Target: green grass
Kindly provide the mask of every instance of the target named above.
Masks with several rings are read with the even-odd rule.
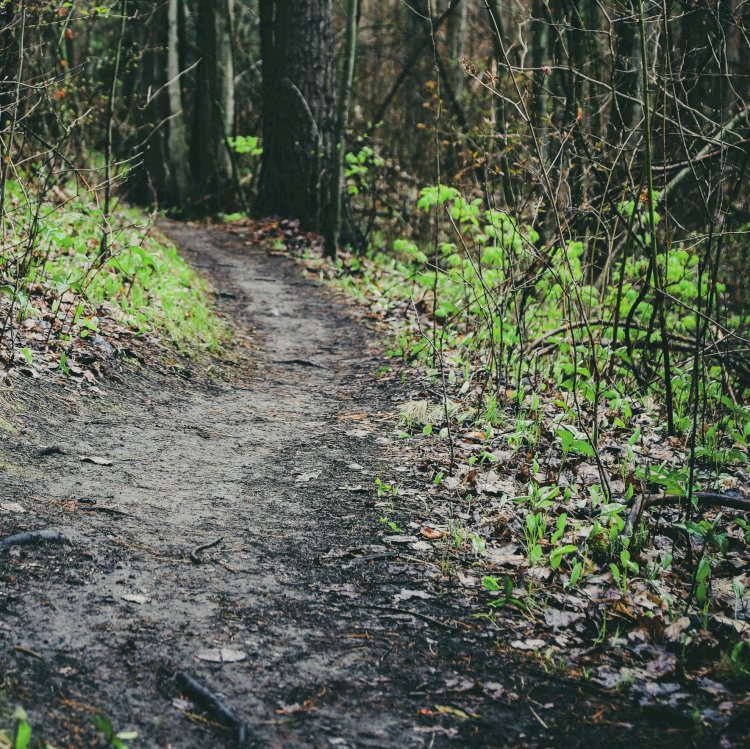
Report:
[[[53,313],[53,334],[59,338],[91,335],[100,331],[100,324],[105,317],[138,335],[148,334],[173,344],[182,352],[194,356],[219,350],[229,337],[229,330],[212,309],[210,290],[206,282],[191,269],[172,243],[152,225],[152,218],[141,210],[120,205],[111,219],[111,232],[107,256],[100,256],[101,238],[105,221],[101,210],[89,196],[77,197],[60,203],[44,202],[38,208],[29,206],[17,185],[10,185],[9,194],[16,206],[5,223],[6,239],[0,252],[0,292],[15,300],[16,322]],[[33,216],[38,211],[37,229],[32,232]]]

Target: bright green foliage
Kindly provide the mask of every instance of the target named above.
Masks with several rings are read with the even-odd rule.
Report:
[[[0,253],[1,293],[14,297],[17,321],[39,314],[38,307],[31,302],[29,288],[42,286],[45,299],[52,299],[51,311],[58,317],[53,328],[55,336],[86,336],[99,332],[99,313],[103,311],[137,334],[152,333],[171,339],[182,350],[195,352],[216,349],[227,336],[226,330],[211,309],[208,288],[180,256],[174,246],[150,224],[150,218],[138,210],[120,207],[117,216],[120,225],[112,228],[109,251],[105,258],[100,255],[100,241],[105,219],[100,210],[92,201],[73,199],[61,206],[45,203],[40,207],[38,221],[34,222],[29,210],[15,216],[10,228],[16,235]],[[35,226],[36,233],[30,240],[28,226]],[[62,305],[73,303],[73,315]],[[27,360],[33,352],[23,353]]]
[[[391,354],[432,363],[437,348],[454,374],[468,381],[484,372],[496,382],[521,384],[522,377],[533,374],[555,383],[563,392],[576,392],[585,404],[605,403],[617,427],[627,428],[632,402],[626,395],[637,385],[642,394],[660,396],[663,387],[655,360],[661,355],[659,327],[653,324],[653,294],[638,294],[650,267],[646,248],[648,220],[640,204],[635,219],[635,243],[625,260],[610,263],[606,283],[595,282],[590,260],[591,249],[582,241],[571,241],[564,247],[539,247],[539,234],[502,211],[484,209],[481,198],[467,199],[454,187],[438,185],[421,189],[416,206],[426,220],[438,221],[437,241],[429,248],[408,237],[395,238],[389,251],[373,247],[369,255],[375,266],[360,265],[356,278],[342,278],[342,283],[360,297],[367,286],[384,311],[410,302],[434,316],[431,346],[422,329],[405,330]],[[709,293],[709,277],[700,267],[701,239],[674,248],[658,257],[666,271],[664,287],[668,296],[667,327],[682,351],[690,349],[700,317],[693,306]],[[750,410],[732,403],[723,393],[722,370],[709,361],[706,376],[699,379],[699,395],[717,411],[715,419],[705,433],[707,445],[700,449],[724,450],[723,460],[744,459],[741,450],[728,451],[722,436],[729,432],[742,451],[750,438]],[[688,431],[691,423],[691,367],[680,368],[679,359],[673,363],[672,381],[678,429]],[[591,435],[580,433],[572,426],[576,417],[571,413],[570,424],[561,425],[558,434],[565,454],[592,457]],[[727,326],[743,329],[750,321],[731,316]],[[636,209],[632,201],[619,207],[627,219]],[[487,414],[492,410],[492,388],[485,393]],[[720,295],[726,288],[719,282],[713,290]],[[567,320],[588,320],[568,327]],[[642,387],[643,377],[649,377],[647,390]],[[635,381],[634,371],[640,371],[641,381]]]
[[[347,184],[347,190],[350,195],[358,195],[371,189],[373,178],[372,174],[384,165],[384,160],[376,154],[373,148],[368,145],[360,144],[358,150],[346,153],[345,158],[345,177]]]
[[[260,138],[256,136],[236,136],[238,137],[228,139],[231,148],[239,155],[248,155],[254,157],[261,157],[263,150],[260,144]]]
[[[621,253],[595,267],[593,239],[569,240],[565,246],[541,246],[539,233],[501,210],[488,210],[481,198],[467,199],[453,186],[435,185],[421,190],[416,201],[418,230],[385,243],[373,242],[367,255],[342,264],[338,282],[382,317],[403,320],[392,339],[390,356],[417,363],[441,398],[412,402],[402,410],[404,438],[447,440],[448,428],[459,442],[468,432],[481,442],[467,464],[492,469],[500,434],[509,452],[527,454],[533,476],[550,450],[561,459],[538,481],[529,481],[524,495],[502,499],[515,504],[511,538],[522,547],[528,566],[549,569],[566,589],[585,583],[587,575],[607,572],[624,597],[631,594],[634,586],[669,575],[674,561],[669,553],[643,561],[642,551],[648,540],[647,526],[629,517],[636,496],[651,492],[686,498],[714,485],[726,466],[747,463],[750,411],[740,398],[729,398],[717,358],[702,359],[703,374],[693,383],[691,354],[706,295],[726,293],[721,281],[712,287],[699,258],[706,253],[700,238],[674,245],[657,257],[662,270],[668,333],[676,353],[671,363],[676,425],[681,432],[682,457],[667,461],[644,456],[643,441],[659,433],[664,386],[658,361],[662,355],[660,328],[653,317],[655,298],[649,287],[649,218],[640,203],[620,205],[621,216],[633,222],[633,240]],[[727,546],[727,534],[718,525],[700,520],[679,526],[705,544],[705,553],[696,556],[692,599],[702,610],[710,603],[712,574]],[[687,439],[693,424],[695,398],[701,402],[695,452],[700,467],[691,472]],[[454,550],[464,547],[471,529],[452,529]],[[552,471],[578,481],[575,491],[556,484]],[[481,579],[486,590],[499,595],[503,584],[488,576]],[[728,316],[733,328],[746,331],[749,321]],[[609,448],[619,456],[616,462],[600,460]],[[750,527],[741,519],[736,526],[750,539]],[[497,606],[509,601],[510,592],[494,597]],[[580,467],[587,469],[587,481],[574,477]],[[642,431],[640,415],[647,413],[647,426]]]

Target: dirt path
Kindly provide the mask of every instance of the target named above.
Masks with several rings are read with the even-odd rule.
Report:
[[[60,399],[52,385],[28,386],[12,395],[23,430],[5,441],[2,457],[7,496],[17,507],[0,513],[0,537],[27,528],[57,527],[74,542],[72,546],[38,546],[0,550],[0,706],[20,702],[57,747],[96,746],[90,726],[92,712],[107,714],[117,729],[137,729],[136,747],[236,747],[235,733],[205,722],[183,698],[174,674],[186,672],[219,695],[248,726],[250,747],[473,747],[632,744],[622,728],[640,717],[631,705],[610,706],[609,698],[494,653],[491,629],[473,624],[460,606],[460,592],[447,590],[438,570],[388,541],[370,490],[375,476],[393,477],[386,464],[399,450],[390,425],[376,416],[393,408],[373,377],[378,362],[367,349],[369,335],[329,293],[300,278],[289,260],[233,246],[225,234],[172,225],[169,232],[222,291],[224,310],[238,328],[252,328],[261,344],[255,366],[234,383],[209,386],[145,372],[130,372],[121,386],[98,399]],[[230,662],[212,663],[197,656],[224,648]],[[35,452],[44,444],[64,445],[65,453],[39,457]],[[111,466],[80,462],[81,455],[107,457]]]

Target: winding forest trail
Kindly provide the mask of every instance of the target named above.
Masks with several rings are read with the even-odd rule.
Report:
[[[183,671],[217,694],[248,727],[248,745],[262,747],[472,747],[633,744],[621,721],[637,717],[621,697],[618,709],[591,687],[552,677],[494,652],[491,630],[472,624],[434,565],[411,558],[398,543],[388,543],[370,489],[375,476],[392,477],[387,468],[399,449],[385,414],[394,408],[373,375],[379,363],[366,345],[370,335],[331,293],[300,277],[292,261],[243,247],[225,232],[171,224],[165,228],[192,261],[212,278],[231,323],[260,342],[254,368],[231,381],[207,385],[152,372],[131,372],[103,398],[59,399],[52,384],[30,385],[15,396],[25,429],[2,446],[5,465],[23,466],[9,480],[8,496],[25,508],[25,514],[0,514],[0,535],[36,526],[60,528],[73,545],[16,547],[0,552],[0,698],[25,705],[45,736],[59,747],[97,746],[90,724],[95,711],[108,715],[117,730],[137,729],[134,747],[234,747],[237,735],[199,718],[174,676]],[[64,445],[64,453],[38,457],[39,446]],[[113,464],[82,463],[79,456],[105,456]],[[224,664],[204,659],[223,651]]]

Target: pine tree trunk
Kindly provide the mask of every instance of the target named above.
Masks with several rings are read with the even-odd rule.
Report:
[[[306,229],[322,230],[331,197],[335,155],[336,97],[331,0],[260,0],[261,50],[263,66],[263,152],[257,211],[262,214],[298,218]]]

